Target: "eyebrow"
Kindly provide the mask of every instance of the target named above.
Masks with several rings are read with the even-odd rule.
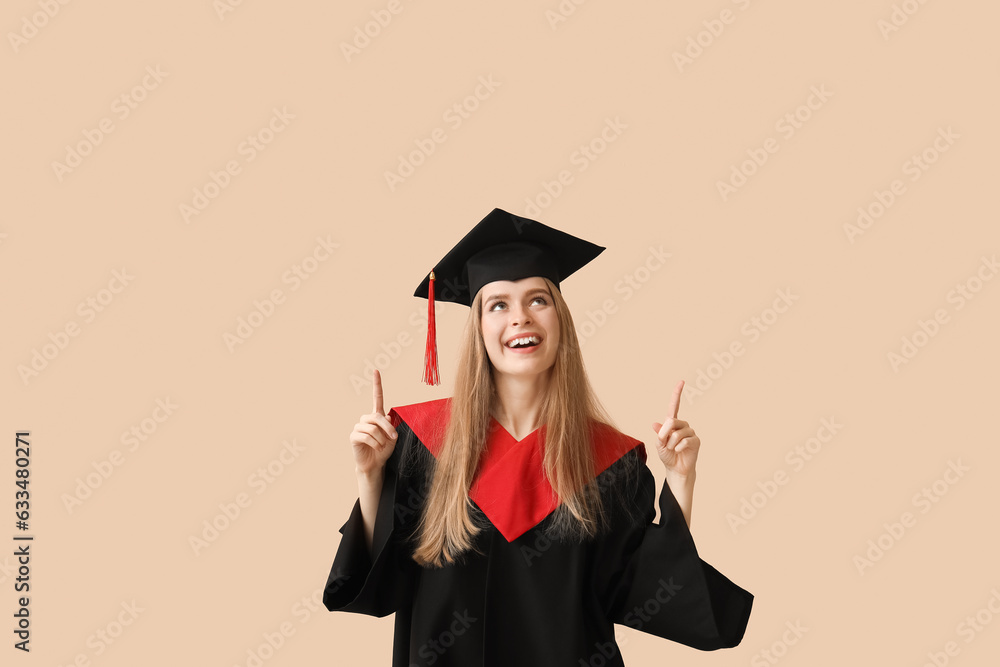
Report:
[[[494,294],[488,297],[485,301],[486,304],[494,300],[503,299],[509,299],[511,295],[504,293],[500,294]],[[545,294],[550,295],[549,290],[544,287],[538,287],[527,291],[526,296],[535,294],[540,292]]]

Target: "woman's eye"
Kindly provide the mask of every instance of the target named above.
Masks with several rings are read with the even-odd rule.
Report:
[[[507,305],[506,302],[500,301],[495,301],[489,306],[489,310],[492,311],[498,310],[501,307],[506,308]],[[544,296],[537,296],[532,298],[531,303],[540,302],[541,305],[547,305],[548,303]]]

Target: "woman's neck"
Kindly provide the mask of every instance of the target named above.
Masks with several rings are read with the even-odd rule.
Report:
[[[520,440],[541,426],[542,409],[548,389],[550,373],[546,372],[536,376],[513,376],[495,373],[494,380],[498,397],[494,417],[515,439]]]

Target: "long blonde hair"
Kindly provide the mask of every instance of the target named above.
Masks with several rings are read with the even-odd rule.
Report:
[[[473,508],[468,495],[489,435],[491,412],[497,398],[491,365],[482,335],[482,290],[474,298],[462,343],[450,418],[436,462],[425,505],[415,532],[417,545],[412,558],[421,565],[438,567],[454,562],[458,556],[473,547],[473,539],[481,530],[470,513]],[[559,501],[552,525],[553,534],[581,538],[597,535],[605,521],[604,509],[595,479],[591,428],[595,422],[614,426],[590,385],[583,362],[580,345],[569,309],[554,283],[543,277],[551,293],[560,328],[559,342],[541,415],[544,426],[544,471]]]

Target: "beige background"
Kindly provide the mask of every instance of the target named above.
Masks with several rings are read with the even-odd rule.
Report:
[[[213,3],[14,2],[3,9],[3,213],[0,222],[3,329],[0,428],[8,445],[0,456],[4,554],[13,552],[14,432],[31,430],[31,654],[13,650],[14,557],[0,556],[5,665],[249,665],[268,633],[288,633],[264,665],[388,665],[393,620],[331,613],[302,600],[320,594],[356,493],[348,436],[359,415],[371,410],[370,362],[383,369],[387,407],[449,396],[465,308],[438,307],[443,385],[421,385],[424,301],[410,295],[434,262],[496,205],[609,247],[599,259],[565,283],[595,387],[623,430],[650,443],[677,380],[689,383],[681,413],[703,440],[692,529],[702,556],[757,597],[742,646],[707,654],[620,627],[627,665],[763,665],[772,649],[786,665],[920,664],[955,641],[951,665],[991,665],[1000,651],[1000,621],[986,605],[1000,585],[996,531],[998,281],[988,263],[1000,249],[997,225],[998,5],[984,0],[897,4],[899,29],[884,34],[893,2],[569,3],[537,3],[408,2],[349,61],[342,50],[389,2],[243,2],[222,13]],[[906,190],[853,243],[844,230],[897,179]],[[437,130],[446,139],[392,190],[384,175]],[[777,151],[724,200],[717,184],[765,144]],[[276,289],[284,301],[231,351],[225,339]],[[243,493],[250,503],[198,553],[189,542]],[[181,211],[230,162],[240,171],[188,222]],[[843,425],[799,470],[786,455],[817,435],[825,418]],[[282,277],[314,254],[319,238],[337,247],[298,285]],[[752,318],[766,316],[780,289],[798,298],[752,338]],[[269,127],[276,109],[287,117],[252,161],[243,141]],[[968,469],[931,501],[913,497],[943,478],[951,460]],[[141,611],[109,645],[99,639],[133,600]],[[59,168],[71,146],[88,153],[88,134],[101,140],[69,173]],[[880,537],[888,552],[860,572],[856,563]],[[736,341],[744,348],[720,374],[709,366]],[[744,500],[761,505],[745,525],[729,525]],[[905,337],[921,344],[915,356],[894,369]],[[885,531],[906,512],[916,519],[897,540]],[[947,319],[930,338],[918,333],[939,308]],[[148,434],[134,448],[120,438],[145,422]],[[776,123],[797,111],[804,120],[791,136]],[[66,504],[88,477],[99,486],[76,504]],[[464,103],[474,108],[458,127],[446,110]],[[610,118],[621,130],[608,145],[598,139]],[[563,170],[566,183],[554,199],[542,195]],[[909,160],[925,151],[934,163],[915,173]],[[773,497],[752,494],[784,472]],[[254,474],[269,464],[281,473],[265,484]],[[582,162],[578,149],[592,142],[601,155]],[[688,48],[698,57],[679,68],[674,55]],[[671,255],[661,266],[651,262],[651,246]],[[273,463],[292,439],[302,451]],[[177,405],[161,423],[157,399]],[[981,631],[959,625],[980,610]],[[797,640],[785,628],[797,622],[808,630]],[[967,283],[971,301],[954,297]]]

